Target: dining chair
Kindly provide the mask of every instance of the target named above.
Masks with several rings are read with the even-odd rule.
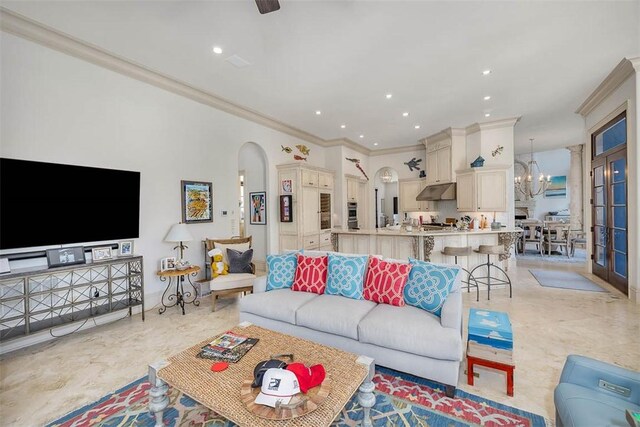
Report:
[[[586,232],[582,231],[574,231],[570,240],[570,256],[573,257],[575,256],[575,249],[578,245],[586,249],[587,242],[586,237]]]
[[[536,249],[542,257],[544,248],[543,243],[542,222],[535,220],[523,220],[521,225],[524,231],[522,236],[521,245],[521,253],[525,254],[527,244],[536,244]]]
[[[567,257],[570,257],[570,225],[559,222],[547,222],[545,226],[545,244],[547,245],[548,255],[551,255],[553,245],[561,249],[564,247]]]

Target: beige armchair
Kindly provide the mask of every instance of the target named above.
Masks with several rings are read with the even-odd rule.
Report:
[[[228,263],[226,256],[226,251],[228,248],[243,251],[247,250],[251,248],[252,236],[247,237],[235,237],[228,239],[207,239],[204,241],[205,247],[205,254],[207,259],[205,272],[206,278],[210,285],[212,302],[212,311],[216,311],[216,303],[218,298],[239,293],[243,295],[247,293],[252,293],[253,289],[253,283],[256,277],[255,272],[255,265],[251,262],[252,273],[230,273],[226,275],[220,275],[215,278],[212,277],[211,268],[212,259],[206,254],[213,249],[217,248],[221,249],[223,253],[224,261]]]

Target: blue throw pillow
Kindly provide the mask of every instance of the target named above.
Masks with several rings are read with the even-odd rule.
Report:
[[[366,269],[368,261],[368,256],[346,256],[332,253],[328,253],[328,269],[327,282],[325,294],[334,295],[339,295],[354,299],[363,299],[363,287]]]
[[[266,260],[268,268],[266,291],[277,289],[291,288],[293,284],[295,276],[295,272],[297,267],[297,253],[292,252],[287,254],[277,255],[267,255]]]
[[[440,317],[442,308],[447,297],[454,285],[456,277],[461,268],[457,266],[439,266],[431,263],[413,259],[409,259],[412,266],[409,277],[404,289],[404,299],[407,304],[423,309]]]

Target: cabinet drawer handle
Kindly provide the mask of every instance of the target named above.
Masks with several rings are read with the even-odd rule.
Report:
[[[313,241],[308,242],[311,244],[312,244],[315,242]]]
[[[313,185],[313,182],[308,182],[309,185]]]

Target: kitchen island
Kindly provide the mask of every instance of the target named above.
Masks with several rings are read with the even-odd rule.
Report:
[[[516,227],[496,229],[465,230],[449,229],[408,232],[404,230],[374,229],[364,230],[332,230],[332,237],[333,249],[338,252],[349,253],[377,254],[389,258],[405,260],[409,257],[432,262],[448,264],[454,264],[454,257],[441,254],[442,249],[446,246],[454,246],[461,247],[470,246],[475,250],[480,245],[503,245],[507,254],[499,256],[499,260],[493,256],[492,260],[507,269],[513,246],[522,229]],[[458,258],[458,265],[470,270],[479,264],[486,262],[486,255],[481,255],[474,252],[471,256]]]

